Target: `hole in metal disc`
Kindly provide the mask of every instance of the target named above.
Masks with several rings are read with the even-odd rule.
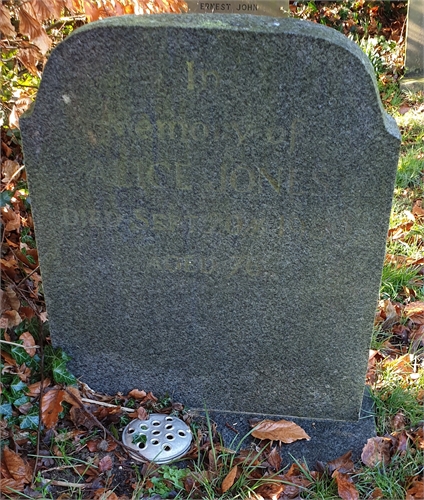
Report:
[[[161,433],[159,430],[156,430],[152,431],[152,434],[157,436],[158,435],[162,434]]]
[[[151,440],[151,442],[153,445],[157,445],[159,444],[159,440],[155,439]]]
[[[165,451],[169,451],[171,450],[171,446],[170,446],[166,444],[163,446],[163,450]]]
[[[178,432],[179,436],[184,437],[186,436],[186,433],[184,431],[180,430]]]
[[[172,424],[168,424],[164,427],[168,430],[174,429],[173,428],[174,426]]]
[[[131,428],[129,428],[128,431],[129,434],[131,434],[135,432],[135,429]]]
[[[160,424],[160,422],[158,421],[153,421],[152,424],[154,426],[159,426]]]
[[[165,420],[170,421],[174,420],[173,419],[173,418],[168,416],[168,418],[167,416]]]
[[[140,428],[142,430],[148,430],[148,426],[146,425],[141,425]]]
[[[142,442],[138,442],[140,443],[137,443],[138,448],[143,449],[146,447],[146,444]]]
[[[172,440],[174,439],[174,435],[171,434],[167,434],[166,437],[168,440]]]

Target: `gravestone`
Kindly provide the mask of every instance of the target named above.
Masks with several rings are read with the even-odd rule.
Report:
[[[401,87],[406,90],[416,91],[424,91],[424,2],[421,0],[409,0],[408,3],[407,26],[406,39],[405,65],[406,71],[404,76],[401,81]]]
[[[356,45],[332,29],[297,20],[255,16],[190,14],[122,17],[90,24],[76,31],[54,50],[46,66],[34,109],[21,122],[45,295],[53,342],[72,356],[71,371],[96,390],[112,393],[136,387],[171,396],[192,409],[207,408],[218,422],[243,429],[250,415],[267,415],[299,418],[312,439],[287,451],[308,458],[331,459],[353,447],[357,452],[373,431],[372,417],[361,407],[368,353],[382,267],[400,139],[395,122],[382,109],[370,63]]]

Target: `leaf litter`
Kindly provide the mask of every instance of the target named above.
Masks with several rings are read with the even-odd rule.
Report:
[[[187,454],[189,473],[183,478],[183,490],[193,498],[203,498],[203,483],[222,477],[218,491],[230,496],[242,477],[248,486],[260,484],[255,491],[257,497],[285,500],[300,498],[321,479],[326,477],[335,480],[339,497],[345,500],[359,498],[355,482],[362,465],[352,463],[350,452],[326,464],[316,464],[316,470],[309,470],[302,464],[284,465],[279,452],[280,446],[263,445],[263,440],[289,443],[292,438],[289,422],[281,430],[279,422],[257,424],[260,441],[247,450],[231,451],[222,447],[213,421],[210,429],[190,420],[180,403],[169,401],[164,405],[153,394],[137,388],[127,394],[105,395],[96,393],[83,383],[73,386],[62,384],[75,380],[65,371],[63,358],[46,372],[49,376],[40,380],[40,359],[51,357],[48,332],[37,335],[29,325],[36,319],[47,322],[31,215],[20,146],[2,131],[2,163],[1,214],[4,228],[1,259],[4,290],[2,290],[0,324],[5,331],[2,337],[2,393],[0,432],[4,444],[1,463],[0,489],[4,492],[13,491],[42,499],[41,489],[34,479],[36,475],[54,498],[69,498],[67,493],[72,485],[84,491],[84,498],[119,500],[130,498],[137,490],[140,478],[150,487],[162,482],[174,497],[172,480],[165,478],[160,467],[146,463],[137,471],[119,440],[119,433],[128,418],[144,418],[151,412],[176,413],[195,429],[196,441]],[[405,287],[396,301],[386,300],[379,304],[375,322],[385,333],[386,338],[381,347],[371,353],[367,378],[370,385],[377,390],[381,385],[381,370],[389,368],[408,384],[417,380],[416,354],[424,345],[424,310],[413,289]],[[16,9],[22,33],[27,33],[31,41],[21,40],[17,58],[33,75],[39,76],[50,42],[44,34],[43,20],[60,15],[61,1],[51,0],[44,2],[34,0]],[[363,465],[373,468],[389,464],[399,455],[424,449],[424,433],[421,427],[411,427],[401,410],[392,417],[392,434],[370,438],[362,453]],[[404,6],[399,5],[398,18],[388,24],[384,19],[381,6],[371,7],[361,0],[354,7],[370,13],[369,34],[378,33],[397,41],[401,40]],[[390,241],[407,244],[413,236],[414,224],[421,223],[424,213],[421,200],[414,200],[411,212],[405,211],[405,219],[388,232]],[[75,13],[84,10],[91,19],[117,14],[134,13],[134,4],[116,2],[114,7],[103,0],[99,3],[74,2]],[[341,26],[342,31],[363,29],[353,18],[341,19],[335,5],[325,4],[314,15],[318,23],[322,17]],[[424,484],[421,477],[415,475],[405,484],[406,500],[423,500]],[[423,256],[389,255],[386,260],[396,266],[406,265],[418,267],[423,276],[424,262]],[[10,121],[18,128],[20,115],[33,101],[23,92],[14,104]],[[6,36],[15,36],[17,23],[11,23],[8,9],[0,4],[0,26]],[[384,493],[375,488],[371,498],[384,498]],[[232,457],[232,468],[225,463],[224,456]],[[204,464],[204,471],[192,466],[200,461]],[[42,353],[40,343],[47,352]],[[420,397],[424,402],[424,389]]]

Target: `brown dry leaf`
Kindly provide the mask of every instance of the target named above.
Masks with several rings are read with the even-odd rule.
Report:
[[[382,490],[379,488],[375,488],[372,493],[370,498],[374,500],[379,500],[384,498],[384,494]]]
[[[259,488],[255,489],[255,494],[259,496],[259,498],[274,500],[279,500],[281,493],[285,490],[285,486],[282,484],[274,482],[267,483],[262,484]]]
[[[6,223],[5,227],[5,231],[8,232],[13,231],[19,229],[21,225],[20,214],[7,207],[3,207],[2,211],[2,215],[3,219]]]
[[[82,407],[83,405],[80,393],[77,387],[68,386],[70,387],[66,387],[65,392],[64,401],[65,401],[73,406]]]
[[[39,395],[41,391],[41,381],[32,384],[28,386],[28,388],[29,392],[27,393],[29,397],[35,397]],[[43,383],[43,387],[46,388],[50,385],[51,382],[50,379],[46,378]]]
[[[328,462],[328,468],[331,475],[336,470],[342,473],[346,473],[354,471],[354,464],[352,460],[352,451],[349,451],[343,455],[332,461]]]
[[[9,37],[13,38],[16,36],[16,32],[11,22],[10,17],[10,13],[8,9],[2,4],[4,3],[0,3],[0,31],[5,37]]]
[[[128,498],[126,497],[118,497],[112,490],[108,490],[105,488],[101,488],[97,490],[96,491],[93,500],[120,500],[120,498]]]
[[[14,176],[16,173],[21,167],[19,163],[15,161],[7,159],[8,160],[3,161],[1,166],[2,172],[2,182],[6,184],[8,184]]]
[[[24,350],[33,358],[36,353],[36,348],[34,347],[36,344],[34,339],[32,335],[28,331],[23,333],[19,336],[19,339],[23,341]]]
[[[362,451],[361,458],[362,462],[367,466],[372,468],[380,464],[388,465],[390,461],[391,457],[391,439],[383,437],[373,437],[368,440]]]
[[[7,328],[12,328],[19,325],[22,321],[22,319],[16,310],[10,310],[8,311],[4,311],[2,316],[4,316],[1,318],[7,320]]]
[[[400,375],[408,375],[414,372],[412,365],[413,357],[411,354],[405,354],[394,359],[387,358],[383,363],[383,367],[389,368]]]
[[[137,410],[137,418],[141,420],[148,420],[149,418],[149,414],[145,408],[140,406]]]
[[[281,469],[282,459],[277,447],[273,447],[270,452],[267,458],[267,461],[274,470],[278,471]]]
[[[420,325],[418,329],[411,332],[409,336],[409,339],[412,343],[414,350],[418,349],[420,345],[424,346],[424,324]]]
[[[48,320],[47,312],[43,312],[39,314],[39,317],[43,324],[44,323]]]
[[[15,253],[19,260],[25,264],[32,270],[36,269],[38,266],[38,251],[35,249],[26,249],[24,254],[21,250],[17,250]],[[30,257],[33,262],[29,262],[28,256]]]
[[[424,301],[417,301],[406,305],[404,309],[404,314],[413,322],[417,324],[424,324]]]
[[[237,474],[238,470],[238,466],[236,464],[229,472],[222,482],[222,493],[224,493],[230,489],[233,485],[235,481]]]
[[[84,427],[89,430],[90,430],[96,425],[95,420],[91,418],[87,412],[76,406],[73,406],[70,410],[69,414],[71,419],[76,427]]]
[[[416,476],[410,488],[407,490],[405,500],[424,500],[424,482],[422,478],[418,476]]]
[[[268,439],[272,441],[280,441],[284,443],[291,443],[295,441],[303,439],[310,440],[310,438],[302,428],[293,422],[284,420],[276,421],[268,420],[264,420],[257,425],[252,432],[252,436],[262,440],[264,439]]]
[[[108,470],[111,470],[113,466],[113,462],[111,457],[109,456],[111,455],[106,455],[100,460],[98,465],[100,472],[104,472]]]
[[[52,43],[50,39],[39,21],[34,16],[34,12],[32,6],[24,2],[19,10],[19,32],[27,36],[40,50],[44,56],[50,48]]]
[[[418,218],[424,217],[424,209],[422,206],[422,200],[417,200],[414,205],[412,209],[412,213]]]
[[[359,500],[359,493],[356,488],[354,483],[349,475],[336,470],[331,477],[335,478],[338,490],[338,494],[342,500]]]
[[[391,423],[394,430],[399,430],[405,428],[406,424],[406,422],[405,415],[401,412],[399,412],[392,418]]]
[[[386,318],[380,327],[384,330],[389,330],[393,325],[399,321],[399,316],[394,305],[392,304],[390,300],[385,300],[384,303],[384,311],[385,309]]]
[[[2,456],[2,472],[4,472],[4,468],[6,469],[6,473],[8,477],[12,478],[17,481],[23,481],[24,484],[31,482],[32,478],[32,471],[28,463],[23,460],[17,453],[11,450],[7,446],[3,449]]]
[[[10,306],[10,308],[16,311],[19,311],[20,305],[20,301],[12,287],[12,285],[8,285],[5,290],[5,294],[7,298],[7,300]]]
[[[415,223],[415,219],[411,213],[410,216],[411,214],[410,220],[399,225],[394,228],[390,229],[388,232],[388,237],[393,239],[395,240],[400,239],[405,237],[405,236],[410,230],[414,224]]]
[[[27,68],[30,73],[36,76],[41,76],[41,72],[38,70],[37,65],[39,62],[43,61],[44,58],[39,49],[36,45],[29,45],[25,47],[21,47],[18,51],[16,55],[17,59]]]
[[[91,22],[99,19],[101,14],[99,9],[97,5],[89,0],[83,0],[84,7],[84,11],[88,22]]]
[[[141,391],[137,389],[134,389],[129,392],[128,396],[133,398],[136,399],[141,399],[145,398],[147,394],[146,392],[141,390]]]
[[[33,100],[28,97],[22,97],[15,102],[9,117],[9,125],[11,129],[19,129],[19,117],[28,109]]]
[[[64,390],[56,386],[52,389],[48,391],[43,394],[41,403],[42,421],[48,430],[52,428],[57,424],[59,414],[63,409],[61,404],[64,400],[66,393]]]

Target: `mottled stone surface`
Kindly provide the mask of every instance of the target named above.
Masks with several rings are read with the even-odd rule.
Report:
[[[336,31],[302,21],[238,15],[159,15],[147,17],[120,17],[84,26],[57,47],[49,59],[33,113],[21,121],[40,259],[53,342],[72,356],[71,370],[94,389],[109,392],[137,387],[171,396],[192,408],[356,422],[360,412],[369,345],[381,273],[400,138],[395,122],[382,110],[370,64],[358,47]]]

